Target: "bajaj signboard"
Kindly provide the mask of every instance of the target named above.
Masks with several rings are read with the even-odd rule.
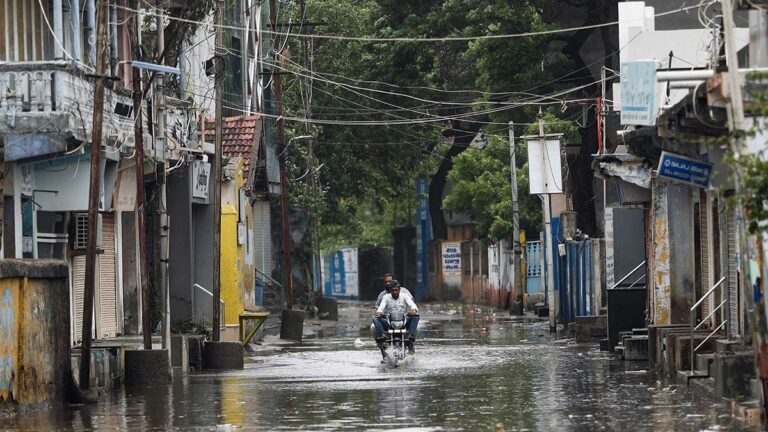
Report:
[[[667,179],[689,184],[695,186],[705,188],[708,186],[710,176],[712,172],[712,165],[708,163],[664,151],[661,156],[658,168],[658,176]]]
[[[633,125],[650,126],[655,125],[656,119],[656,61],[633,61],[621,63],[621,125]]]

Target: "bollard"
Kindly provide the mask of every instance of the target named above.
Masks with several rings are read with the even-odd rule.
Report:
[[[126,387],[138,387],[156,384],[165,384],[170,382],[168,354],[168,350],[126,350],[124,353],[124,382]]]
[[[220,342],[208,341],[204,343],[202,355],[203,368],[207,370],[240,370],[244,368],[244,351],[241,342]]]
[[[301,341],[303,334],[303,328],[304,312],[300,310],[284,309],[282,312],[281,327],[280,338],[290,340]]]

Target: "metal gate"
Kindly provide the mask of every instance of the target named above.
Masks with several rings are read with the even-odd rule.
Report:
[[[537,294],[542,293],[542,284],[541,280],[542,274],[542,268],[541,241],[530,241],[525,243],[525,254],[526,276],[526,292],[529,294]]]
[[[565,284],[561,288],[561,293],[560,297],[563,322],[569,323],[574,322],[576,317],[593,314],[592,299],[594,299],[592,273],[592,243],[588,240],[583,241],[567,241],[565,245],[564,269],[565,275]]]

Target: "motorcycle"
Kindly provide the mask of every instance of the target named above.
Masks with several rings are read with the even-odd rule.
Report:
[[[413,345],[412,341],[408,339],[407,334],[406,322],[407,316],[402,312],[393,312],[387,317],[389,325],[389,329],[385,333],[385,343],[386,349],[383,353],[391,359],[396,365],[404,361],[406,357],[413,354]]]

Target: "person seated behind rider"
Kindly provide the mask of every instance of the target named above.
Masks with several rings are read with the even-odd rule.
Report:
[[[407,330],[406,337],[408,340],[408,348],[412,352],[419,320],[418,309],[411,296],[401,294],[399,284],[393,280],[390,289],[390,293],[384,296],[377,308],[373,322],[375,329],[375,339],[384,356],[385,344],[384,331],[389,329],[389,323],[386,317],[395,311],[401,312],[407,315],[405,326]]]
[[[393,282],[399,286],[399,283],[395,280],[393,275],[389,273],[384,275],[384,285],[385,289],[378,295],[376,303],[373,309],[377,309],[385,295],[389,294]],[[405,295],[409,296],[413,300],[414,298],[407,288],[403,287],[400,287],[400,295]]]

